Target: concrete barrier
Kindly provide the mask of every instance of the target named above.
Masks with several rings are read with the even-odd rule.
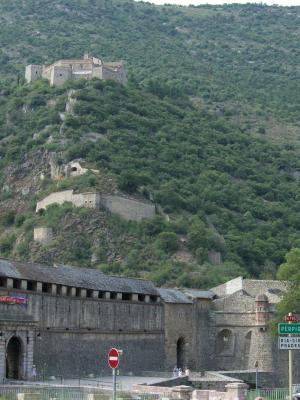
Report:
[[[41,394],[39,393],[31,393],[27,392],[29,393],[18,393],[17,396],[17,400],[41,400]]]

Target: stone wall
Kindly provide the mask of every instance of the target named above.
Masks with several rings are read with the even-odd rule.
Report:
[[[82,207],[82,206],[86,207],[95,208],[99,207],[100,198],[97,193],[83,193],[75,194],[73,190],[66,190],[64,191],[51,193],[41,201],[37,202],[36,211],[40,211],[38,210],[43,209],[52,204],[57,204],[61,205],[65,202],[71,202],[74,206],[78,207]]]
[[[72,76],[70,67],[60,66],[53,66],[51,69],[50,80],[50,84],[51,86],[56,85],[58,86],[64,84],[67,80],[71,79]]]
[[[98,333],[88,332],[84,333],[54,332],[49,332],[45,331],[41,333],[41,339],[35,341],[34,356],[34,362],[37,366],[39,372],[43,371],[46,376],[56,376],[61,375],[65,377],[87,377],[91,374],[97,376],[110,375],[112,370],[108,367],[107,358],[107,354],[110,348],[115,347],[123,350],[123,355],[121,356],[119,368],[121,374],[127,374],[131,372],[138,375],[145,369],[158,370],[163,370],[164,348],[163,334],[137,333],[133,334],[120,332],[110,333]]]
[[[82,207],[98,208],[101,206],[109,211],[118,215],[127,220],[141,221],[143,219],[149,219],[155,217],[155,207],[153,204],[115,195],[100,195],[97,193],[80,193],[76,194],[73,190],[66,190],[64,191],[51,193],[41,201],[37,202],[36,211],[43,209],[52,204],[62,204],[65,202],[70,202],[77,207]]]
[[[25,78],[28,83],[36,80],[41,78],[42,74],[42,66],[40,65],[27,65],[25,71]]]
[[[165,369],[171,371],[175,365],[179,364],[178,355],[181,359],[181,362],[191,370],[195,371],[204,370],[208,367],[209,361],[208,341],[209,323],[208,314],[210,306],[210,300],[198,299],[192,304],[177,304],[167,303],[163,306],[165,310],[164,315],[166,358]],[[178,352],[183,352],[182,356],[179,356]]]
[[[44,244],[49,244],[51,241],[53,236],[53,232],[52,228],[46,227],[38,227],[34,228],[34,241]]]
[[[163,307],[161,303],[148,303],[136,301],[113,300],[86,298],[80,297],[88,295],[85,289],[80,289],[77,293],[78,297],[70,297],[66,295],[56,295],[49,293],[31,293],[16,289],[1,289],[0,295],[11,295],[24,296],[29,300],[27,305],[0,304],[0,312],[2,317],[9,313],[15,313],[20,320],[19,324],[25,318],[35,320],[34,361],[40,374],[42,372],[48,376],[61,374],[66,377],[86,376],[90,374],[108,373],[107,354],[109,348],[116,347],[124,350],[123,360],[121,364],[121,371],[138,373],[143,370],[163,370],[164,364]],[[56,285],[51,284],[51,290],[56,289]],[[24,329],[26,337],[26,327]]]
[[[111,212],[117,214],[123,218],[127,220],[132,220],[139,221],[143,219],[149,219],[155,217],[155,207],[153,204],[114,195],[104,195],[100,197],[102,206]]]

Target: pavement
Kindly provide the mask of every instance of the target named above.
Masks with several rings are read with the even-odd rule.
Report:
[[[113,383],[112,376],[103,376],[95,378],[69,379],[55,378],[45,381],[17,381],[13,380],[6,383],[13,385],[39,386],[43,387],[47,386],[64,387],[92,387],[109,390],[112,390]],[[169,378],[163,377],[151,377],[129,376],[117,376],[117,384],[118,390],[125,391],[130,391],[133,385],[138,384],[150,384],[162,382]],[[170,373],[170,380],[172,376]]]

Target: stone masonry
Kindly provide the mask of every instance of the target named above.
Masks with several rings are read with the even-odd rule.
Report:
[[[52,204],[62,204],[65,202],[71,202],[74,206],[79,207],[99,208],[102,207],[113,213],[118,215],[127,220],[139,221],[143,219],[149,219],[155,217],[155,207],[153,204],[129,198],[116,195],[101,195],[103,194],[89,192],[76,194],[73,190],[66,190],[64,191],[51,193],[41,201],[37,202],[36,212]]]
[[[156,288],[150,281],[127,278],[108,276],[95,269],[77,268],[69,266],[53,266],[0,260],[0,379],[29,379],[33,362],[45,376],[86,377],[90,374],[99,375],[108,373],[107,352],[112,346],[122,349],[124,354],[120,365],[121,373],[140,373],[150,371],[172,371],[175,365],[195,371],[230,371],[245,372],[254,371],[257,364],[260,373],[269,373],[272,378],[268,384],[278,386],[286,384],[287,366],[287,352],[277,350],[277,339],[271,331],[268,322],[272,317],[275,304],[280,300],[285,283],[277,281],[258,281],[238,278],[210,290]],[[295,368],[295,379],[299,378],[299,370]],[[299,354],[295,354],[295,363],[299,363]]]
[[[97,78],[104,80],[113,80],[123,84],[127,82],[125,69],[122,61],[114,62],[103,62],[101,59],[85,54],[83,59],[59,60],[52,64],[47,66],[43,65],[37,65],[31,64],[26,66],[25,75],[26,81],[29,83],[42,78],[47,79],[52,87],[54,85],[58,86],[63,84],[68,80],[88,79]]]

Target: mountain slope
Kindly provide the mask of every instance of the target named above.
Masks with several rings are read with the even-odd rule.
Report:
[[[65,0],[54,0],[51,4],[41,0],[13,1],[0,4],[1,36],[0,70],[7,76],[23,76],[24,63],[49,63],[61,57],[79,57],[87,50],[96,55],[109,59],[121,58],[127,61],[129,70],[137,81],[146,83],[153,80],[161,96],[170,90],[174,92],[184,92],[203,102],[206,108],[214,110],[238,122],[241,127],[251,133],[280,141],[284,138],[298,142],[299,138],[299,33],[298,24],[300,13],[299,7],[286,8],[257,5],[241,5],[186,7],[167,6],[161,7],[130,1],[79,0],[72,2]]]
[[[1,31],[0,36],[0,157],[0,256],[51,263],[69,263],[100,268],[106,271],[149,278],[160,284],[204,286],[215,285],[238,274],[260,277],[273,277],[287,250],[299,244],[299,99],[298,8],[267,7],[263,5],[182,7],[171,6],[157,7],[149,4],[126,1],[83,0],[23,1],[0,4]],[[124,58],[127,62],[129,82],[126,87],[100,80],[69,82],[60,88],[50,88],[46,81],[26,85],[23,78],[25,63],[49,63],[59,58],[80,57],[85,50],[109,60]],[[95,211],[72,207],[68,204],[50,207],[45,213],[35,213],[36,202],[52,192],[66,189],[120,194],[155,202],[159,213],[153,221],[127,222],[103,210]],[[51,161],[60,165],[81,158],[92,168],[101,172],[58,181],[51,178]],[[33,228],[45,225],[53,229],[54,239],[49,245],[41,245],[33,241]]]
[[[166,98],[162,99],[137,85],[123,87],[112,82],[103,82],[96,80],[71,82],[60,88],[50,88],[46,82],[18,86],[7,91],[1,104],[1,144],[2,192],[1,197],[2,231],[0,249],[3,255],[48,262],[67,262],[90,266],[93,253],[97,265],[106,270],[152,278],[162,283],[207,285],[241,273],[253,276],[271,276],[288,248],[298,243],[298,201],[300,192],[295,173],[300,167],[296,151],[251,138],[226,120],[198,108],[185,97]],[[152,198],[170,218],[169,223],[161,217],[141,223],[127,223],[107,213],[53,206],[43,215],[33,213],[35,202],[51,192],[71,188],[79,191],[94,190],[107,193],[118,190],[139,197]],[[50,179],[49,156],[55,154],[64,162],[81,157],[101,174],[89,174],[56,182]],[[47,248],[32,242],[33,226],[53,226],[55,240]],[[220,254],[225,264],[221,267],[206,264],[214,253]],[[72,109],[65,106],[72,98]],[[97,136],[91,140],[91,133]]]

